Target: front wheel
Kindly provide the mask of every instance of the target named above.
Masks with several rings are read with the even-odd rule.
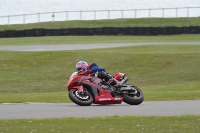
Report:
[[[93,103],[94,99],[92,95],[87,91],[80,92],[76,89],[71,89],[69,92],[69,98],[70,98],[72,102],[76,103],[77,105],[84,106],[89,106]]]
[[[135,86],[131,86],[135,89],[133,90],[128,90],[123,92],[122,95],[124,99],[123,101],[128,104],[133,105],[137,105],[141,104],[144,100],[144,96],[142,91],[137,87]]]

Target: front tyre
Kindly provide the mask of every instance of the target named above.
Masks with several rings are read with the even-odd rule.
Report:
[[[132,105],[137,105],[141,104],[144,100],[144,96],[142,91],[137,87],[135,86],[131,86],[135,89],[133,90],[129,90],[124,92],[122,95],[124,99],[122,100],[126,103]]]
[[[70,98],[72,102],[76,103],[77,105],[84,106],[89,106],[93,103],[94,99],[92,95],[87,91],[80,92],[76,89],[71,89],[69,92],[69,98]]]

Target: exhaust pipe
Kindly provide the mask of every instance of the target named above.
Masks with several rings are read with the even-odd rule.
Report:
[[[122,81],[121,80],[119,84],[121,85],[127,82],[128,81],[128,77],[125,77]]]

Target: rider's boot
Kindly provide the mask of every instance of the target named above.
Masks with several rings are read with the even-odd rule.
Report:
[[[120,89],[121,85],[119,84],[117,80],[113,79],[112,80],[110,84],[113,86],[113,91],[111,93],[115,95],[115,94],[120,93]]]
[[[114,96],[116,95],[114,94],[120,93],[120,89],[119,88],[121,87],[119,83],[116,79],[112,78],[114,77],[108,73],[107,72],[107,77],[108,81],[107,79],[107,84],[111,84],[109,85],[113,86],[110,90],[111,94]]]

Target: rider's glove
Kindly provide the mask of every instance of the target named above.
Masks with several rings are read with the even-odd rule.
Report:
[[[93,72],[91,70],[87,70],[83,73],[87,74],[91,74]]]
[[[107,74],[107,78],[108,76],[109,80],[112,80],[113,78],[113,76],[108,73]]]
[[[81,71],[83,70],[79,71],[79,75],[87,75],[92,73],[92,71],[90,70]]]

